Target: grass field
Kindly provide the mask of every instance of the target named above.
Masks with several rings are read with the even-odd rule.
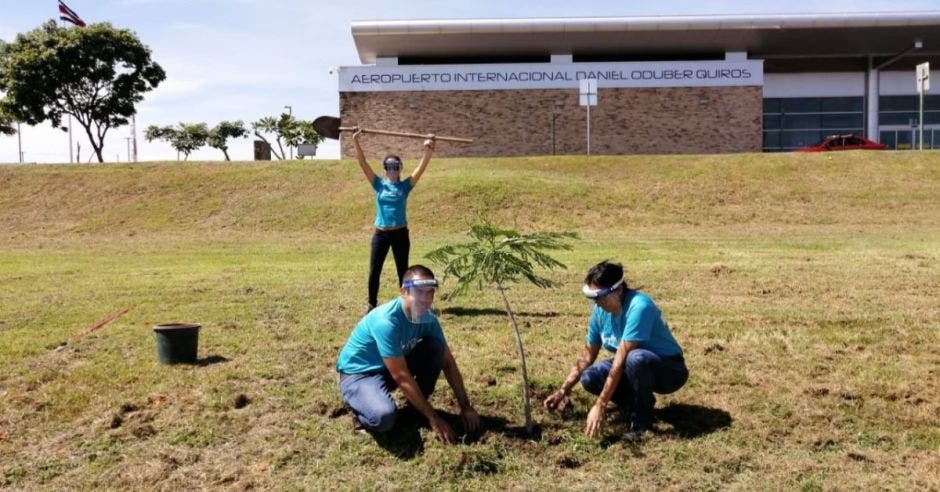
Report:
[[[940,152],[845,153],[829,155],[768,154],[435,160],[409,201],[413,263],[441,244],[463,240],[468,225],[483,216],[519,231],[575,231],[574,250],[557,255],[570,268],[550,275],[564,287],[547,291],[519,284],[509,292],[521,319],[534,395],[543,396],[561,383],[583,341],[588,307],[578,290],[586,268],[607,257],[625,263],[629,280],[657,300],[685,351],[692,378],[679,393],[659,398],[655,436],[636,447],[621,440],[626,425],[611,410],[602,440],[583,437],[584,418],[593,400],[576,388],[573,409],[561,416],[534,410],[540,433],[524,436],[518,365],[512,335],[496,295],[485,290],[439,306],[444,329],[487,430],[446,447],[416,422],[406,420],[394,440],[353,433],[336,388],[335,356],[365,307],[365,280],[373,209],[370,189],[353,162],[232,163],[0,167],[0,488],[23,489],[525,489],[610,489],[614,487],[672,489],[940,489],[940,169]],[[156,360],[152,326],[173,321],[202,322],[197,366],[160,366]],[[452,415],[457,407],[443,379],[431,403]],[[78,337],[90,326],[127,306],[130,311],[98,331]],[[389,258],[380,298],[393,297],[394,269]]]

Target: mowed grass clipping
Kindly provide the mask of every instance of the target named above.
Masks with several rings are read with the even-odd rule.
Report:
[[[576,388],[573,409],[557,416],[536,408],[537,436],[524,436],[518,362],[511,331],[494,292],[475,292],[455,302],[439,300],[442,322],[486,431],[455,446],[443,446],[423,427],[405,419],[400,438],[380,439],[353,433],[336,388],[335,356],[365,307],[365,283],[373,207],[371,190],[352,161],[269,163],[169,163],[134,165],[0,167],[0,486],[16,489],[437,489],[729,488],[734,489],[938,489],[940,481],[940,152],[848,152],[833,154],[748,154],[708,156],[546,157],[502,159],[435,159],[409,201],[413,263],[436,246],[465,239],[464,230],[482,217],[523,232],[550,230],[580,233],[572,251],[557,255],[570,269],[550,274],[564,286],[550,291],[519,284],[509,292],[522,326],[534,396],[540,399],[560,383],[583,343],[588,305],[578,293],[585,269],[605,257],[625,263],[629,280],[657,300],[685,351],[692,378],[679,393],[659,398],[654,439],[635,447],[621,440],[626,424],[611,409],[602,440],[583,437],[584,418],[594,399]],[[201,322],[199,365],[160,366],[151,327],[166,322]],[[457,408],[443,377],[431,404],[453,415]],[[382,300],[395,295],[391,258],[383,276]],[[78,335],[124,308],[130,311],[89,335]]]

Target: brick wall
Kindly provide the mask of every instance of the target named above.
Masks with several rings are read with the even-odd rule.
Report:
[[[491,91],[365,92],[346,92],[339,94],[343,126],[357,125],[374,128],[475,138],[473,144],[439,143],[437,156],[500,156],[549,155],[553,153],[553,140],[556,154],[583,154],[586,150],[586,110],[579,105],[577,90],[495,90]],[[591,109],[592,154],[760,152],[762,147],[762,88],[757,86],[742,87],[618,89],[599,89],[599,105]],[[411,157],[421,154],[421,141],[371,135],[362,139],[367,157],[377,160],[389,152]],[[341,152],[345,158],[354,155],[351,138],[344,132]]]

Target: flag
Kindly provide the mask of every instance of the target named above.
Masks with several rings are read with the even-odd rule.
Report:
[[[81,27],[85,27],[85,22],[71,9],[61,0],[58,0],[59,5],[60,19],[64,21],[69,22],[77,26]]]

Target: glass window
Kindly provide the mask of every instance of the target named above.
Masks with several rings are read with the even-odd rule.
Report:
[[[765,114],[763,118],[763,127],[765,130],[774,129],[779,129],[781,126],[781,115],[767,115]]]
[[[782,147],[790,149],[808,146],[815,144],[824,138],[819,131],[786,131],[781,133],[781,141]]]
[[[929,95],[929,94],[925,96],[925,111],[929,111],[932,110],[936,111],[940,110],[940,95]]]
[[[824,114],[821,118],[821,128],[832,128],[847,127],[861,129],[863,126],[863,115],[860,113],[843,113],[839,114]]]
[[[896,131],[881,131],[879,141],[884,144],[890,149],[896,149]]]
[[[781,112],[786,113],[812,113],[820,111],[820,98],[785,98],[781,100]]]
[[[820,128],[821,119],[821,115],[817,114],[799,114],[801,115],[786,114],[783,118],[783,128],[788,129],[816,129]]]
[[[916,112],[880,112],[879,119],[879,125],[901,125],[908,126],[918,121],[918,116]]]
[[[916,111],[918,106],[915,96],[881,96],[879,99],[879,111]]]
[[[827,98],[821,98],[821,111],[826,112],[859,112],[863,111],[863,101],[862,97],[831,97]]]
[[[774,149],[780,148],[781,135],[781,131],[763,131],[763,146],[765,150]]]
[[[765,98],[763,101],[763,113],[780,113],[780,103],[781,99],[777,98]]]

